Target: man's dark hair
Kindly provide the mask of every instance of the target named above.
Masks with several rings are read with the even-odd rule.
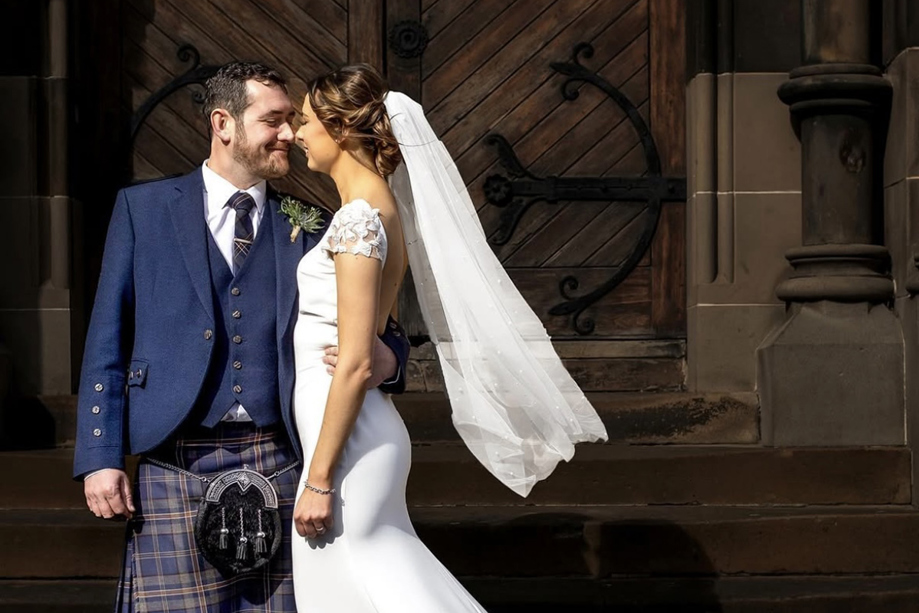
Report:
[[[270,87],[279,87],[287,94],[286,80],[275,69],[259,63],[251,62],[232,62],[221,67],[216,74],[207,80],[205,86],[206,90],[203,106],[203,112],[210,131],[210,115],[215,109],[222,108],[227,110],[233,118],[238,120],[250,103],[246,83],[251,79]]]

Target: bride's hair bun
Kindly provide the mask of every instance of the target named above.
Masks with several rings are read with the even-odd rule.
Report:
[[[391,175],[402,161],[402,156],[392,130],[383,100],[388,90],[382,76],[369,64],[357,64],[341,68],[318,78],[309,84],[308,94],[310,105],[318,118],[333,137],[354,138],[371,155],[378,173],[385,177]]]

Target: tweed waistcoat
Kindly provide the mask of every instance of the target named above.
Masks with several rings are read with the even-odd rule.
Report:
[[[263,220],[251,251],[235,277],[212,237],[208,232],[208,248],[215,319],[214,335],[215,347],[207,377],[197,403],[196,415],[205,415],[200,423],[208,428],[216,425],[236,401],[241,404],[257,426],[262,427],[276,423],[281,419],[280,413],[276,332],[276,273],[271,218],[269,214]]]

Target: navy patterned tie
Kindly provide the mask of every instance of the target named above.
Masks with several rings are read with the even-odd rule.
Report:
[[[254,232],[250,213],[255,204],[253,199],[247,192],[239,191],[230,198],[227,204],[235,210],[236,214],[235,233],[233,254],[234,274],[238,273],[250,251],[253,242]]]

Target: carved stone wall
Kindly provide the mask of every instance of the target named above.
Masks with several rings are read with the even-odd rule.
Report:
[[[0,342],[9,352],[13,375],[13,393],[25,395],[70,393],[72,345],[71,332],[71,223],[76,214],[68,186],[68,28],[68,1],[35,2],[31,0],[12,0],[4,4],[4,19],[19,24],[17,35],[0,43],[0,130],[4,135],[6,154],[0,168],[0,224],[4,238],[0,242],[0,268],[3,272],[0,284]]]
[[[785,251],[801,242],[801,187],[800,148],[784,105],[775,93],[791,69],[800,63],[800,2],[796,0],[766,0],[758,3],[706,1],[692,2],[688,26],[689,64],[687,94],[688,205],[687,236],[688,338],[687,342],[688,388],[695,391],[753,391],[755,387],[755,350],[768,333],[784,316],[784,305],[775,295],[775,287],[789,271]]]

